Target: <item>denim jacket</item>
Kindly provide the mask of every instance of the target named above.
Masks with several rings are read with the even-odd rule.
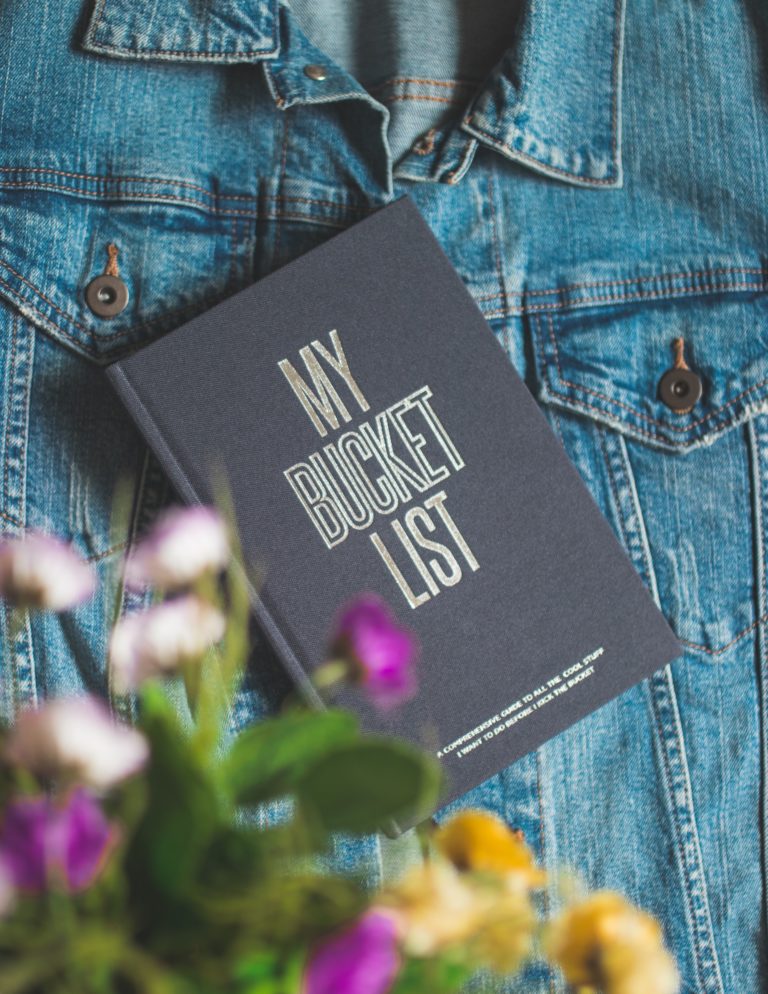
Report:
[[[44,528],[70,539],[103,573],[103,594],[71,615],[35,617],[10,643],[7,619],[0,611],[5,709],[83,688],[109,695],[104,643],[116,596],[120,612],[139,608],[142,598],[119,591],[119,557],[173,495],[106,383],[102,365],[174,327],[405,192],[414,199],[553,427],[687,651],[683,657],[462,798],[457,806],[483,805],[520,829],[548,866],[574,865],[592,887],[616,887],[659,916],[680,965],[686,993],[751,994],[759,989],[764,940],[768,427],[768,13],[754,0],[580,0],[522,0],[497,6],[497,31],[486,4],[381,2],[368,26],[355,25],[351,5],[270,0],[40,0],[5,0],[0,10],[0,504],[3,531]],[[264,647],[252,665],[234,718],[243,725],[271,709],[286,687],[280,669]],[[400,856],[392,844],[374,838],[338,843],[337,859],[377,881]],[[130,297],[118,315],[101,318],[86,301],[85,288],[107,265],[109,244]],[[691,409],[672,409],[659,393],[659,380],[674,363],[673,340],[703,388]],[[134,498],[131,520],[111,526],[110,509],[125,480]],[[527,973],[521,991],[562,991],[562,981],[541,969]],[[357,52],[354,33],[365,29],[372,48]]]

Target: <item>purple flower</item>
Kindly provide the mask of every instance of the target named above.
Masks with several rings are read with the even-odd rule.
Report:
[[[70,546],[55,537],[31,531],[19,537],[7,537],[0,539],[0,596],[18,607],[47,609],[58,612],[68,610],[91,597],[95,587],[95,576],[91,569]]]
[[[7,805],[0,828],[0,861],[16,890],[36,893],[44,890],[54,881],[70,892],[87,888],[99,875],[117,838],[117,831],[107,820],[97,802],[84,788],[78,788],[69,795],[64,804],[58,805],[47,797],[20,798]]]
[[[400,965],[400,959],[396,938],[396,927],[392,919],[380,911],[370,910],[348,929],[330,938],[317,947],[311,955],[305,971],[303,994],[385,994],[392,986]]]
[[[139,589],[153,585],[168,590],[176,590],[189,586],[203,576],[220,572],[231,557],[226,527],[220,515],[213,509],[201,505],[188,508],[174,508],[164,513],[126,562],[125,581],[130,588]]]
[[[197,595],[189,594],[157,605],[147,610],[126,616],[113,629],[110,644],[110,662],[114,684],[118,692],[124,693],[136,688],[148,679],[174,672],[186,665],[199,662],[210,647],[225,634],[226,620],[220,611]]]
[[[350,663],[356,678],[377,706],[386,709],[410,699],[417,690],[414,665],[417,650],[415,635],[409,630],[398,625],[385,602],[375,595],[361,595],[349,604],[339,617],[333,641],[334,650]]]
[[[22,711],[10,733],[6,747],[6,756],[12,762],[36,774],[44,776],[68,775],[84,781],[98,789],[107,789],[141,769],[149,757],[149,747],[143,735],[136,730],[115,721],[102,703],[92,696],[56,698],[39,708]]]

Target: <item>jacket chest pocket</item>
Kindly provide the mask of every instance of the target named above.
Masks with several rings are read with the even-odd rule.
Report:
[[[244,239],[240,218],[216,216],[184,205],[185,199],[202,198],[202,194],[180,188],[177,199],[149,191],[131,200],[124,185],[116,199],[92,200],[35,188],[7,199],[0,205],[3,221],[0,237],[0,294],[34,324],[64,346],[102,363],[162,332],[174,327],[233,291],[238,275],[238,247]],[[120,181],[104,179],[116,191]]]
[[[758,622],[754,467],[758,455],[754,422],[768,407],[768,303],[762,294],[736,295],[677,300],[559,314],[536,314],[531,318],[540,397],[565,444],[648,584],[657,587],[660,604],[686,649],[713,661],[723,661],[754,633]]]
[[[155,189],[159,184],[143,181],[148,201],[129,197],[135,188],[106,178],[102,182],[120,197],[93,199],[46,189],[17,191],[0,204],[2,223],[0,234],[0,447],[2,454],[0,515],[4,528],[36,527],[55,532],[75,542],[82,554],[97,560],[111,551],[110,512],[119,479],[140,476],[144,452],[136,433],[111,391],[100,366],[199,313],[247,282],[252,249],[247,218],[220,216],[185,203],[182,198],[203,196],[180,185],[176,202],[167,202],[173,191]]]

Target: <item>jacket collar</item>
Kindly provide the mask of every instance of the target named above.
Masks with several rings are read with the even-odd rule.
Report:
[[[518,39],[482,89],[462,124],[463,129],[504,155],[538,171],[574,184],[599,188],[621,186],[621,91],[624,0],[528,0],[518,31]]]
[[[458,127],[467,135],[511,159],[561,181],[596,189],[621,187],[621,88],[624,0],[525,0],[517,30],[517,41],[486,82]],[[294,24],[292,32],[283,25],[283,46],[277,0],[97,0],[83,43],[87,50],[117,57],[173,61],[230,63],[269,60],[267,78],[278,106],[357,97],[375,103],[358,84],[315,49]],[[320,95],[301,73],[305,61],[319,61],[333,70]]]

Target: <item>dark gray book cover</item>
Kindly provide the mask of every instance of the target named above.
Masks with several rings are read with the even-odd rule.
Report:
[[[419,694],[400,709],[382,714],[355,692],[344,697],[369,729],[396,733],[426,746],[439,756],[447,774],[446,801],[465,792],[677,656],[679,646],[545,419],[413,203],[403,198],[109,369],[109,377],[184,500],[212,503],[223,471],[230,489],[247,561],[265,579],[253,603],[258,620],[294,679],[307,690],[306,674],[325,659],[330,626],[340,607],[360,592],[377,592],[420,639]]]

